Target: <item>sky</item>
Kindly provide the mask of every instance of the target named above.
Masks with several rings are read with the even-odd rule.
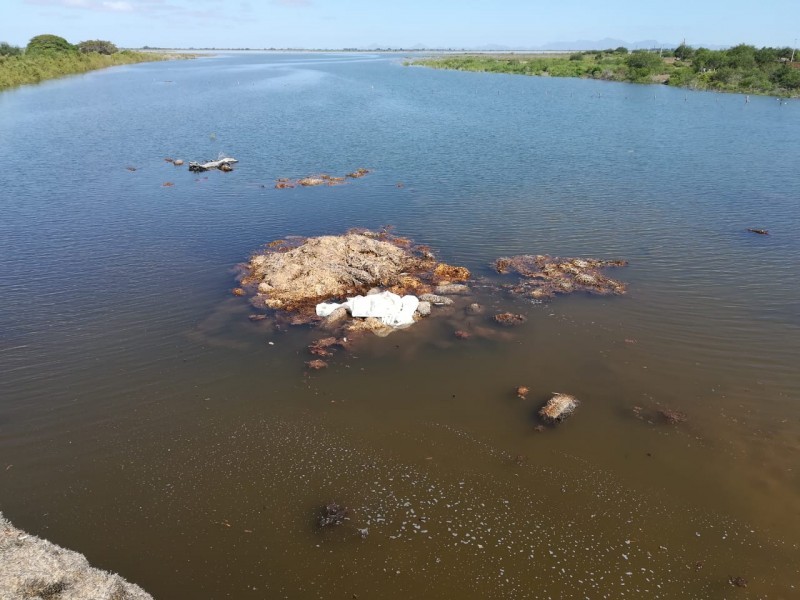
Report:
[[[639,0],[557,0],[271,0],[0,0],[0,40],[23,46],[34,35],[51,32],[75,43],[88,39],[107,39],[123,47],[313,48],[424,47],[480,48],[491,44],[515,48],[536,47],[549,43],[612,38],[627,41],[655,40],[669,44],[684,41],[691,45],[733,45],[746,42],[757,46],[793,46],[800,35],[800,1],[796,0],[678,0],[654,2]]]

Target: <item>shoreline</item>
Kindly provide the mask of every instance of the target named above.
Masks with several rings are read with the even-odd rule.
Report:
[[[576,78],[625,83],[652,85],[665,85],[686,90],[774,97],[781,99],[800,99],[800,89],[791,90],[774,86],[768,89],[761,89],[732,84],[714,84],[715,71],[693,72],[690,61],[684,62],[669,58],[663,59],[653,54],[661,62],[644,75],[626,64],[625,58],[635,55],[616,56],[612,53],[578,52],[543,55],[536,53],[485,54],[471,53],[413,59],[405,62],[404,66],[419,66],[436,69],[532,76]]]
[[[106,55],[96,53],[84,54],[56,54],[48,55],[0,57],[0,93],[26,85],[31,85],[54,79],[86,73],[111,67],[150,62],[193,59],[196,55],[174,53],[124,50],[114,54]]]

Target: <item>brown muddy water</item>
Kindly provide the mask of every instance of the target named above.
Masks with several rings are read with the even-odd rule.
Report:
[[[19,527],[85,554],[95,566],[118,572],[160,598],[800,598],[800,309],[799,104],[638,86],[408,69],[383,56],[228,55],[181,64],[152,64],[91,74],[0,95],[3,221],[0,225],[0,510]],[[482,278],[500,281],[489,265],[497,257],[529,252],[630,260],[630,266],[608,272],[630,288],[622,297],[570,296],[535,304],[478,286],[472,299],[488,307],[485,315],[467,317],[458,306],[386,338],[366,338],[319,373],[303,369],[314,331],[249,322],[247,300],[231,296],[235,265],[264,243],[288,235],[316,235],[387,224]],[[277,178],[358,169],[374,169],[366,178],[335,188],[274,190]],[[536,432],[536,412],[554,391],[572,394],[582,401],[574,416],[559,426]],[[198,176],[163,162],[163,158],[213,159],[221,150],[241,160],[234,172]],[[321,507],[332,500],[350,508],[349,521],[322,531],[314,526]],[[489,316],[506,310],[529,317],[519,328],[500,328]],[[657,415],[662,408],[685,412],[686,422],[670,426]],[[86,156],[80,173],[57,158]],[[457,340],[455,329],[487,333]],[[747,226],[770,229],[768,237],[747,233]],[[524,401],[514,393],[521,384],[532,390]]]

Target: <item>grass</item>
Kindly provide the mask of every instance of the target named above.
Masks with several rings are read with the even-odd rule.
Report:
[[[653,84],[664,84],[692,89],[789,97],[800,97],[800,86],[796,85],[793,71],[799,71],[800,64],[792,65],[776,62],[743,68],[721,67],[716,69],[700,68],[690,60],[679,60],[673,57],[661,58],[657,53],[639,53],[627,54],[608,51],[592,51],[569,54],[538,54],[466,55],[444,56],[416,60],[405,64],[410,64],[442,69],[542,76],[587,78],[603,80]]]
[[[62,52],[30,55],[26,54],[15,56],[0,56],[0,91],[59,77],[87,72],[108,67],[145,62],[158,61],[187,57],[180,55],[173,55],[125,50],[109,55],[94,53]]]

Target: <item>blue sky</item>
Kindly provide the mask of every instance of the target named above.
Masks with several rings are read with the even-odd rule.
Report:
[[[108,39],[121,46],[218,47],[291,47],[328,48],[381,46],[478,47],[493,43],[517,48],[539,46],[550,42],[615,38],[631,42],[650,39],[670,43],[686,39],[689,44],[733,45],[740,42],[779,46],[793,45],[800,34],[800,1],[796,0],[706,0],[653,2],[626,0],[583,1],[573,0],[393,0],[181,0],[0,0],[0,40],[24,46],[30,37],[42,33],[55,33],[74,43],[85,39]]]

